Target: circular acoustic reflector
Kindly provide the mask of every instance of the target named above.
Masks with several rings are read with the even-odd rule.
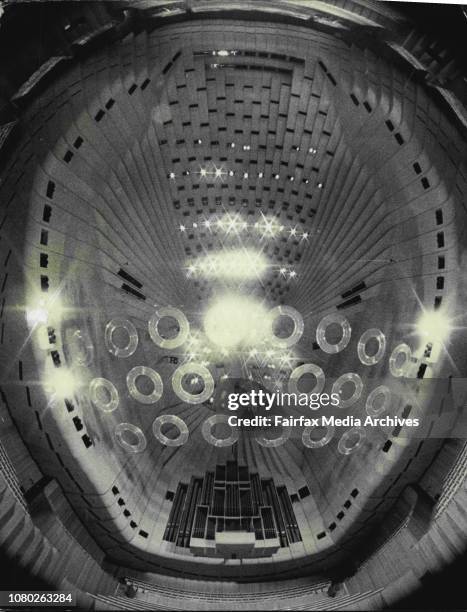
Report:
[[[119,358],[126,358],[132,355],[136,351],[138,344],[138,334],[136,328],[129,320],[121,318],[114,318],[107,323],[105,330],[105,343],[109,352]],[[124,329],[128,335],[128,344],[123,348],[116,345],[113,340],[113,335],[117,329]]]
[[[93,405],[104,412],[107,413],[113,412],[119,406],[119,394],[112,382],[104,378],[94,378],[91,382],[89,387],[90,399]],[[106,392],[107,398],[102,397]]]
[[[352,383],[354,386],[354,392],[349,398],[345,399],[340,399],[338,407],[342,409],[348,408],[358,401],[361,396],[363,388],[363,383],[359,375],[355,373],[347,373],[340,376],[334,383],[332,389],[332,393],[341,394],[341,390],[344,384],[348,383]]]
[[[386,349],[386,337],[379,329],[373,328],[364,332],[360,338],[357,347],[358,356],[362,364],[370,366],[378,363],[382,358]],[[371,339],[375,339],[378,343],[378,350],[373,356],[369,356],[366,351],[366,345]]]
[[[349,343],[351,336],[351,327],[347,319],[342,315],[333,313],[324,317],[319,324],[316,331],[316,335],[317,343],[323,351],[329,354],[333,354],[338,353],[344,349]],[[342,330],[342,337],[338,343],[334,344],[329,343],[326,339],[326,329],[332,324],[336,324],[341,326]]]
[[[139,402],[145,404],[154,404],[162,397],[163,391],[163,383],[159,374],[151,368],[144,366],[136,366],[129,371],[126,379],[129,392],[132,397]],[[142,393],[136,386],[136,380],[140,377],[145,377],[149,378],[153,385],[153,391],[149,394]]]
[[[281,435],[277,438],[270,439],[264,436],[259,436],[254,439],[262,446],[268,448],[273,448],[278,447],[284,444],[289,438],[291,434],[292,430],[292,426],[283,426],[283,430]]]
[[[297,367],[291,372],[288,387],[289,393],[299,394],[298,385],[298,381],[306,374],[312,374],[316,379],[316,384],[312,391],[306,393],[308,395],[320,393],[323,391],[325,384],[325,375],[323,370],[318,366],[314,364],[304,364]]]
[[[146,437],[140,428],[130,423],[121,423],[116,426],[114,434],[119,445],[128,452],[133,453],[139,453],[145,451],[147,444]],[[130,442],[128,438],[137,438],[135,443]],[[126,436],[124,435],[129,432],[130,436]]]
[[[184,445],[188,439],[189,435],[188,427],[182,419],[174,415],[161,415],[154,420],[152,427],[153,433],[157,440],[159,440],[163,445],[167,446],[176,447]],[[166,424],[171,424],[178,428],[180,433],[178,437],[173,439],[168,437],[162,433],[162,427]]]
[[[212,428],[217,424],[228,424],[228,416],[221,414],[215,414],[205,420],[202,426],[202,430],[201,431],[204,438],[208,443],[216,447],[227,447],[233,445],[238,439],[239,435],[236,429],[231,428],[231,434],[229,437],[222,439],[216,438],[211,432]]]
[[[303,334],[304,328],[304,324],[303,319],[299,312],[290,306],[277,306],[270,311],[272,334],[274,343],[284,348],[289,347],[297,343]],[[277,336],[274,332],[274,323],[280,316],[287,317],[292,320],[294,327],[292,332],[289,336],[282,338]]]
[[[306,427],[303,431],[302,436],[302,441],[304,445],[309,448],[321,448],[325,446],[330,442],[334,435],[336,429],[331,425],[326,426],[327,431],[325,436],[317,440],[311,439],[311,433],[314,428],[313,426]]]
[[[412,354],[411,348],[405,343],[401,343],[394,348],[389,359],[389,366],[391,374],[396,377],[401,377],[405,376],[408,372],[410,362]],[[405,357],[402,363],[398,365],[400,355]]]
[[[189,335],[190,327],[188,320],[181,310],[171,307],[162,307],[156,311],[149,321],[148,326],[149,333],[151,338],[156,345],[162,348],[169,349],[174,349],[179,347],[185,343]],[[172,338],[164,338],[159,331],[159,324],[162,318],[169,317],[174,319],[178,322],[179,330],[176,336]]]
[[[208,400],[214,391],[214,380],[208,368],[200,364],[189,362],[191,363],[185,363],[175,370],[172,377],[172,383],[173,389],[177,396],[184,402],[192,404],[199,404]],[[183,386],[183,377],[192,374],[194,374],[202,378],[204,383],[204,388],[202,392],[197,394],[193,394],[185,390]]]
[[[382,385],[375,388],[368,396],[366,402],[366,411],[369,416],[378,416],[384,412],[390,407],[391,401],[391,392],[388,387]],[[383,400],[380,406],[376,406],[376,399],[378,396],[382,396]]]
[[[356,451],[362,445],[365,438],[365,432],[364,428],[360,427],[353,427],[344,433],[340,439],[338,443],[338,451],[344,455],[348,455]]]

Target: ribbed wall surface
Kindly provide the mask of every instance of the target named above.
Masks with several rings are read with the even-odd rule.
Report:
[[[437,412],[457,409],[463,402],[465,329],[459,329],[437,362],[413,330],[423,309],[460,316],[466,296],[463,269],[466,177],[465,144],[454,122],[409,70],[328,32],[293,25],[215,19],[180,22],[130,34],[78,60],[55,56],[40,70],[57,74],[36,96],[25,85],[16,98],[25,106],[20,126],[10,121],[1,128],[6,140],[16,136],[3,172],[0,256],[4,262],[1,283],[2,398],[40,469],[60,484],[71,506],[57,498],[57,513],[73,527],[64,573],[73,577],[81,565],[85,568],[80,587],[93,593],[110,591],[115,579],[92,574],[105,555],[120,565],[144,571],[183,571],[185,578],[210,577],[253,579],[326,571],[348,558],[383,521],[407,486],[418,482],[434,503],[439,523],[421,538],[415,537],[418,568],[430,565],[429,550],[437,549],[444,564],[463,550],[460,527],[466,520],[457,498],[466,471],[460,447],[455,441],[443,446]],[[194,406],[180,401],[172,387],[173,372],[188,357],[185,349],[168,350],[155,345],[148,332],[148,321],[156,308],[170,306],[183,310],[193,330],[202,328],[204,311],[231,281],[217,284],[191,273],[189,266],[226,248],[256,248],[268,259],[269,269],[262,281],[248,285],[248,292],[268,307],[289,305],[302,314],[305,332],[293,350],[292,363],[276,368],[285,381],[296,364],[315,363],[325,372],[327,392],[340,375],[356,372],[363,382],[361,397],[344,415],[364,416],[368,394],[382,384],[394,394],[390,415],[430,413],[430,437],[423,440],[392,427],[374,428],[354,452],[345,456],[337,447],[344,428],[322,449],[305,448],[299,432],[277,447],[260,446],[249,434],[227,449],[213,446],[202,438],[202,423],[216,412],[227,413],[219,398],[226,378],[247,378],[226,354],[206,359],[218,388],[215,400]],[[168,492],[232,458],[295,495],[294,510],[302,540],[280,549],[271,560],[195,558],[188,548],[162,539],[173,506]],[[412,519],[367,563],[363,582],[341,604],[347,607],[386,586],[375,568],[380,561],[386,576],[389,557],[424,525],[421,518]],[[144,405],[131,397],[126,379],[129,370],[144,364],[160,373],[165,393],[154,406]],[[123,360],[110,353],[104,340],[106,324],[115,317],[132,321],[139,338],[136,352]],[[324,316],[345,316],[352,330],[348,346],[334,355],[317,344],[316,329]],[[191,435],[183,447],[164,446],[153,436],[152,421],[161,414],[173,414],[184,420]],[[363,364],[356,347],[364,331],[375,328],[385,334],[385,354],[375,366]],[[90,400],[89,383],[98,376],[114,383],[120,406],[111,413],[100,412]],[[121,422],[135,424],[144,435],[148,447],[137,455],[119,446],[114,429]],[[78,388],[53,402],[42,383],[51,369],[65,377],[71,368]],[[63,311],[37,335],[26,318],[41,299],[50,300]],[[403,342],[412,349],[412,370],[408,378],[393,376],[389,355]],[[21,528],[25,519],[9,506],[7,519],[16,525],[9,538],[39,538]],[[21,507],[20,481],[5,460],[2,465],[11,477],[7,491]],[[81,534],[88,550],[94,537],[98,558],[88,563],[85,550],[70,554]],[[66,527],[46,522],[40,528],[59,539],[66,538]],[[250,370],[261,383],[272,374],[265,365]],[[367,6],[358,19],[377,18]],[[400,566],[393,578],[404,581]]]

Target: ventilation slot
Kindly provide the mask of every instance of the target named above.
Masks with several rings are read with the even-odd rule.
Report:
[[[357,295],[337,305],[336,308],[339,310],[347,308],[357,304],[361,302],[362,300],[360,295]]]
[[[421,364],[417,373],[417,378],[419,379],[423,379],[427,369],[427,364]]]
[[[49,280],[48,276],[43,275],[42,274],[40,278],[41,288],[42,292],[47,292],[49,288]]]
[[[363,291],[366,287],[366,282],[362,281],[355,286],[341,294],[341,297],[345,299],[356,293]]]
[[[51,216],[52,212],[52,208],[51,206],[46,204],[45,206],[44,204],[43,215],[43,221],[49,224]]]
[[[81,438],[86,448],[87,448],[91,447],[93,443],[91,439],[88,434],[84,434]]]
[[[137,280],[127,272],[124,269],[120,268],[118,272],[118,275],[125,280],[132,284],[136,287],[140,289],[144,285]]]
[[[76,429],[78,432],[82,430],[84,426],[80,418],[78,417],[74,417],[72,420]]]
[[[52,199],[55,191],[55,183],[51,181],[49,181],[47,186],[46,195],[49,199]]]
[[[142,293],[133,288],[125,283],[121,285],[121,289],[127,293],[132,295],[138,299],[142,300],[146,300],[146,296]]]
[[[396,140],[399,145],[403,145],[405,141],[400,133],[395,133],[394,136]]]

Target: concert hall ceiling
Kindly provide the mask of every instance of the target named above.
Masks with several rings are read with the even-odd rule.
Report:
[[[386,3],[369,1],[299,2],[279,0],[252,2],[139,0],[132,2],[4,2],[1,20],[0,135],[1,388],[3,404],[39,474],[53,480],[88,534],[110,563],[142,572],[177,572],[185,576],[249,581],[331,573],[335,567],[354,567],[403,523],[399,510],[411,487],[422,490],[436,508],[465,433],[459,412],[465,400],[466,207],[465,76],[454,38],[451,46],[418,29],[415,17]],[[269,414],[283,420],[275,427],[257,429],[228,425],[231,415],[249,419],[264,413],[254,407],[229,409],[228,396],[251,391],[339,394],[341,426],[295,426],[293,418],[320,416],[325,409],[273,406]],[[421,420],[420,432],[392,422],[396,418]],[[361,427],[366,417],[392,417],[376,427]],[[240,534],[240,544],[228,540],[232,532]]]

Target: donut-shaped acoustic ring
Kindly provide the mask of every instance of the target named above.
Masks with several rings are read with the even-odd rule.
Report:
[[[351,327],[347,319],[342,315],[336,313],[332,313],[324,317],[319,324],[316,331],[316,336],[317,342],[321,349],[328,354],[333,354],[338,353],[344,349],[349,343],[351,336]],[[342,339],[336,344],[330,344],[326,339],[326,328],[332,324],[337,324],[341,326],[342,330]]]
[[[162,348],[169,349],[174,349],[179,347],[185,343],[189,335],[190,327],[188,320],[181,310],[171,307],[160,307],[154,314],[149,321],[148,326],[148,330],[151,338],[156,345]],[[158,327],[160,320],[165,317],[170,317],[175,319],[179,326],[179,332],[174,338],[165,338],[160,335]]]
[[[107,323],[105,330],[105,343],[109,352],[115,356],[121,358],[126,358],[132,355],[136,351],[138,344],[138,334],[136,328],[129,320],[121,318],[114,318]],[[113,333],[120,328],[124,329],[128,335],[128,342],[126,346],[122,348],[117,346],[113,341]]]
[[[104,412],[107,413],[113,412],[119,406],[119,395],[117,390],[113,383],[104,378],[94,378],[91,382],[89,387],[90,399],[93,405]],[[103,388],[109,393],[109,398],[108,402],[104,402],[98,395],[98,389]]]
[[[116,426],[114,434],[119,445],[128,452],[133,453],[139,453],[144,451],[147,445],[147,442],[144,434],[140,428],[130,423],[121,423]],[[132,444],[125,439],[125,432],[129,432],[137,438],[136,444]]]
[[[334,383],[332,389],[332,393],[340,394],[342,388],[345,383],[350,382],[355,386],[354,393],[347,399],[340,399],[338,407],[342,409],[348,408],[358,401],[361,396],[363,388],[363,383],[359,375],[355,373],[347,373],[340,376]]]
[[[366,402],[366,411],[369,416],[374,417],[378,416],[384,412],[389,408],[391,401],[391,393],[388,387],[382,385],[375,388],[368,396]],[[376,398],[381,395],[383,396],[383,401],[380,407],[376,407],[375,402]]]
[[[172,377],[172,383],[173,389],[177,396],[184,402],[192,404],[199,404],[208,400],[214,391],[214,381],[209,369],[201,364],[190,362],[182,365],[175,370]],[[192,394],[185,390],[182,385],[183,377],[189,374],[194,374],[202,378],[204,383],[204,388],[202,392],[198,394]]]
[[[360,338],[357,347],[357,354],[362,364],[369,366],[377,364],[382,358],[386,349],[386,337],[379,329],[373,328],[364,332]],[[377,340],[378,344],[378,350],[374,355],[370,356],[366,353],[366,344],[373,338]]]
[[[274,343],[279,346],[286,348],[296,344],[300,339],[303,334],[304,328],[304,324],[303,319],[299,312],[290,306],[283,306],[279,305],[272,309],[269,313],[271,317],[271,327]],[[293,321],[294,327],[293,331],[288,337],[282,338],[275,335],[274,330],[274,321],[281,316],[285,316],[289,318]]]
[[[348,455],[353,453],[362,445],[365,438],[365,432],[364,428],[360,427],[353,427],[344,433],[340,439],[338,443],[338,452],[344,455]],[[352,437],[358,436],[358,440],[350,446],[348,444]]]
[[[405,343],[401,343],[394,348],[389,359],[389,367],[391,374],[395,377],[401,377],[407,374],[412,354],[411,348]],[[399,355],[404,355],[405,359],[403,363],[398,367],[397,362]]]
[[[139,402],[145,404],[154,404],[162,397],[163,391],[163,383],[159,374],[151,368],[144,366],[136,366],[128,372],[126,380],[128,389],[131,396],[132,397]],[[153,384],[153,391],[149,394],[145,394],[138,390],[136,383],[137,378],[144,376],[150,379]]]
[[[319,393],[323,391],[325,384],[325,375],[323,370],[318,366],[314,364],[303,364],[303,365],[296,367],[292,372],[289,379],[288,387],[289,393],[293,393],[297,395],[301,392],[298,389],[298,382],[302,376],[309,373],[316,377],[316,384],[312,391],[309,392],[308,395]]]
[[[273,448],[278,447],[284,444],[289,438],[291,434],[292,430],[292,426],[283,426],[283,430],[281,435],[277,438],[272,439],[262,436],[255,437],[255,440],[262,446],[268,448]]]
[[[157,440],[166,446],[175,447],[184,445],[188,439],[189,435],[188,427],[182,419],[174,415],[161,415],[154,420],[152,427],[153,433]],[[173,440],[162,433],[162,426],[168,423],[174,425],[179,429],[179,436]]]
[[[335,428],[331,424],[326,426],[327,431],[326,435],[320,439],[316,440],[311,439],[311,433],[314,428],[313,426],[306,427],[303,431],[302,436],[302,441],[304,445],[309,448],[321,448],[325,446],[330,442],[333,437],[335,432]]]
[[[202,426],[201,432],[205,440],[210,444],[216,447],[225,447],[233,445],[238,439],[239,435],[237,430],[232,428],[232,432],[229,437],[222,439],[216,438],[211,432],[212,428],[217,424],[224,423],[228,423],[228,416],[221,414],[215,414],[205,420]]]

